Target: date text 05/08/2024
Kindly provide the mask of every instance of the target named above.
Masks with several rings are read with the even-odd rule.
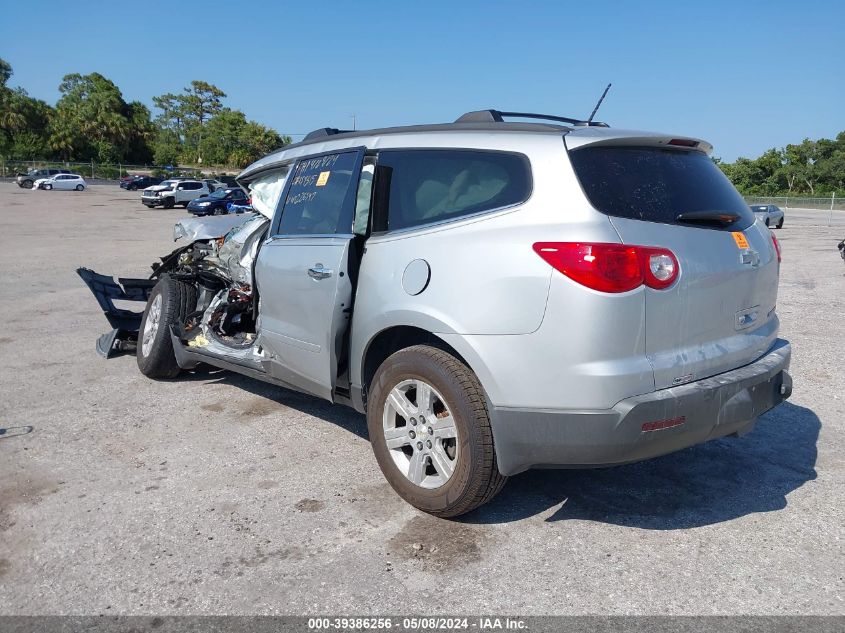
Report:
[[[525,630],[526,622],[517,618],[501,617],[479,617],[475,618],[459,617],[405,617],[401,618],[381,617],[318,617],[309,619],[307,625],[309,630],[389,630],[394,629],[412,631],[447,630]]]

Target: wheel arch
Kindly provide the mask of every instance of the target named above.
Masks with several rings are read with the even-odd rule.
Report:
[[[381,330],[371,338],[364,348],[361,361],[361,404],[366,410],[366,401],[368,388],[379,366],[392,354],[406,348],[416,345],[428,345],[449,353],[466,365],[469,369],[475,372],[472,366],[460,352],[436,334],[420,327],[404,325],[394,325]]]

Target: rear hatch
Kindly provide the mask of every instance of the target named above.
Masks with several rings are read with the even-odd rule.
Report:
[[[777,336],[778,320],[775,311],[779,271],[778,257],[769,230],[759,222],[736,190],[708,156],[709,145],[697,140],[653,136],[610,138],[607,129],[596,135],[587,130],[567,135],[566,140],[574,170],[591,205],[608,216],[624,244],[669,248],[679,260],[680,279],[664,291],[646,288],[646,353],[653,367],[657,390],[712,376],[753,362],[770,348]]]

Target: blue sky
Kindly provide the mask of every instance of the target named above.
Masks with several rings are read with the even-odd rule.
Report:
[[[715,145],[715,155],[731,160],[807,138],[832,137],[845,128],[845,2],[750,2],[717,0],[661,2],[404,2],[398,1],[200,2],[72,3],[42,0],[37,7],[25,2],[6,3],[0,22],[0,53],[15,69],[11,84],[23,86],[31,95],[55,103],[63,74],[98,71],[118,84],[126,99],[151,103],[152,95],[179,91],[194,78],[215,83],[229,95],[226,104],[284,133],[302,133],[324,126],[351,128],[353,112],[359,128],[449,121],[466,111],[488,107],[586,117],[608,81],[614,84],[597,118],[617,127],[657,130],[703,137]]]

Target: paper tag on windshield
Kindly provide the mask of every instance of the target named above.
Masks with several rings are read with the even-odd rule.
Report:
[[[731,234],[739,249],[746,249],[750,247],[746,238],[742,232],[732,232]]]
[[[317,187],[325,186],[329,178],[331,171],[324,171],[319,174],[316,184]]]

